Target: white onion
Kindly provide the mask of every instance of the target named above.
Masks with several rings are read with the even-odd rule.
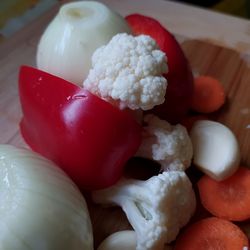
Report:
[[[0,248],[6,250],[25,250],[29,249],[34,250],[93,250],[92,229],[86,203],[80,192],[69,178],[56,166],[50,161],[32,152],[23,149],[19,149],[9,145],[0,145],[0,212],[1,216],[0,225]]]
[[[37,55],[37,67],[40,69],[61,77],[65,79],[81,86],[91,67],[91,58],[94,51],[99,47],[107,43],[112,37],[118,33],[129,33],[130,31],[128,24],[122,17],[108,8],[104,4],[92,1],[81,1],[63,5],[56,16],[48,26],[41,38],[38,46]]]

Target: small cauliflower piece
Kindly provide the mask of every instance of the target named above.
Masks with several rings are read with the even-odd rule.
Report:
[[[101,204],[113,204],[121,206],[136,233],[137,239],[137,245],[136,250],[146,250],[163,249],[164,245],[174,240],[179,232],[180,228],[187,224],[187,223],[195,211],[196,203],[195,195],[193,190],[192,185],[184,171],[170,171],[168,172],[164,172],[145,181],[130,179],[122,179],[115,185],[109,188],[93,192],[92,195],[94,202]]]
[[[164,102],[167,85],[167,79],[161,75],[167,72],[167,62],[165,53],[160,51],[155,41],[150,36],[142,35],[136,37],[125,33],[121,33],[114,36],[108,44],[97,49],[92,56],[92,68],[83,84],[84,88],[96,95],[112,103],[117,105],[122,109],[127,107],[131,109],[140,109],[147,110],[151,109],[156,105],[162,104]]]
[[[179,124],[174,126],[168,123],[167,121],[159,119],[158,117],[150,114],[145,116],[144,120],[146,124],[142,137],[143,137],[141,145],[135,156],[151,159],[161,164],[161,168],[165,171],[170,170],[184,170],[190,166],[193,155],[193,149],[191,140],[185,127]]]

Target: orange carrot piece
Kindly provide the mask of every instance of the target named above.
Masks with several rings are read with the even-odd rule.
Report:
[[[212,214],[218,217],[229,220],[234,221],[242,221],[250,218],[250,170],[244,167],[240,167],[233,176],[230,177],[225,180],[219,182],[214,180],[208,176],[204,175],[198,182],[198,188],[202,205]]]
[[[199,76],[194,79],[194,91],[192,99],[191,108],[195,111],[202,113],[211,113],[221,108],[225,101],[225,91],[221,83],[216,79],[212,77],[208,76]]]
[[[231,222],[226,220],[215,217],[211,217],[209,218],[203,219],[187,227],[185,231],[177,237],[176,244],[173,250],[241,250],[245,247],[248,247],[248,239],[246,235],[242,232],[240,228]]]

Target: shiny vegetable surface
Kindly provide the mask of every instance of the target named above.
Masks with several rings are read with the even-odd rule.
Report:
[[[141,141],[141,129],[137,122],[126,112],[122,111],[85,90],[60,78],[34,68],[26,66],[22,66],[20,70],[19,81],[19,92],[23,115],[20,125],[22,135],[32,149],[51,159],[64,169],[80,188],[89,189],[94,189],[103,188],[112,185],[121,177],[123,170],[123,166],[128,159],[136,153]]]
[[[167,79],[168,83],[165,97],[165,101],[162,105],[157,106],[150,112],[171,123],[179,123],[185,116],[189,110],[191,105],[191,100],[193,92],[193,75],[188,61],[180,45],[172,34],[163,26],[155,19],[151,17],[138,14],[131,14],[125,17],[130,26],[132,30],[133,34],[138,35],[144,34],[150,36],[155,39],[159,46],[161,50],[166,53],[167,58],[168,68],[168,73],[165,75]]]
[[[0,250],[77,250],[81,249],[88,250],[93,250],[93,241],[92,228],[87,205],[84,198],[76,186],[69,177],[51,161],[29,150],[18,148],[5,144],[0,144],[0,187],[1,193],[0,200],[1,204],[0,209],[1,216],[0,231]]]
[[[37,67],[40,69],[45,71],[81,86],[91,67],[91,59],[92,55],[97,48],[106,44],[115,35],[119,33],[130,33],[130,28],[124,19],[118,14],[100,2],[94,1],[74,1],[76,2],[65,3],[63,4],[54,18],[48,25],[40,38],[37,49]]]

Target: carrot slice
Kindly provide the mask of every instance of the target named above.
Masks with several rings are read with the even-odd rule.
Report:
[[[230,177],[225,180],[219,182],[205,175],[198,181],[198,186],[201,202],[206,209],[212,214],[218,217],[226,219],[233,221],[242,221],[250,218],[250,170],[241,166],[234,175]]]
[[[215,217],[210,217],[199,221],[186,228],[186,230],[177,238],[176,243],[174,250],[241,250],[248,247],[248,240],[246,235],[242,232],[240,228],[231,222],[226,220]]]
[[[194,91],[192,99],[191,108],[195,111],[202,113],[211,113],[219,109],[224,104],[225,100],[225,91],[221,83],[216,79],[212,77],[208,76],[199,76],[194,79]]]

